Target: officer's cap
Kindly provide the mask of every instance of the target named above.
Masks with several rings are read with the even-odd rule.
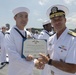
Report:
[[[50,20],[46,20],[43,22],[43,26],[46,25],[48,25],[50,23],[51,25],[51,21]]]
[[[19,13],[21,12],[25,12],[29,14],[30,10],[28,8],[24,7],[20,7],[16,8],[12,11],[14,15],[14,16]]]
[[[55,5],[53,6],[48,9],[46,15],[47,13],[47,17],[48,15],[50,19],[55,17],[64,15],[65,17],[66,13],[67,15],[69,11],[68,8],[62,5]]]

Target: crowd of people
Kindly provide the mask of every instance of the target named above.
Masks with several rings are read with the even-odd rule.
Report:
[[[66,25],[66,17],[68,10],[68,8],[62,5],[53,5],[55,6],[51,6],[47,11],[47,14],[50,20],[48,22],[47,20],[42,23],[43,29],[39,34],[37,30],[36,29],[35,34],[33,34],[26,30],[25,28],[28,22],[28,16],[30,12],[30,10],[28,8],[24,7],[20,7],[16,8],[12,11],[14,15],[14,19],[16,23],[11,29],[7,31],[7,28],[3,27],[2,26],[2,31],[0,31],[0,41],[1,57],[1,65],[3,65],[8,62],[9,62],[9,64],[8,75],[33,75],[33,68],[36,67],[37,69],[41,69],[41,75],[76,75],[76,33],[73,32],[68,29]],[[25,57],[24,55],[22,56],[21,54],[24,41],[28,40],[26,39],[36,39],[45,40],[47,43],[47,53],[46,55],[41,53],[39,54],[40,56],[39,58],[35,59],[32,57],[34,56],[29,54],[29,55]],[[6,61],[6,54],[8,54],[9,60],[10,61]]]

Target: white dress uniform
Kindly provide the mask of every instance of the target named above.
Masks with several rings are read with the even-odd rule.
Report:
[[[8,49],[9,63],[9,68],[8,75],[32,75],[33,68],[34,66],[34,62],[32,61],[26,61],[25,58],[21,58],[22,44],[23,38],[22,37],[14,28],[18,29],[22,34],[24,37],[25,35],[25,31],[24,30],[20,30],[15,26],[11,29],[10,30],[10,34],[6,34],[5,37],[5,47],[7,51]]]
[[[38,37],[38,39],[43,39],[47,41],[48,41],[48,40],[50,36],[48,31],[44,30],[43,30]],[[50,67],[47,63],[41,73],[41,75],[51,75],[50,71]]]
[[[27,38],[30,38],[28,37],[33,38],[33,34],[29,31],[25,31],[27,32]]]
[[[49,38],[48,43],[48,54],[49,54],[51,59],[59,61],[61,60],[65,62],[66,63],[76,64],[76,37],[69,34],[70,32],[71,31],[66,28],[65,30],[57,40],[57,37],[55,33],[52,37]],[[76,75],[76,74],[74,74],[66,72],[63,71],[58,69],[53,66],[52,67],[50,73],[51,71],[52,75]]]
[[[38,39],[39,34],[36,33],[32,36],[36,39]]]
[[[4,45],[5,41],[4,43],[5,32],[4,34],[1,30],[0,32],[0,38],[1,50],[1,62],[0,60],[1,64],[2,62],[6,62],[6,51],[4,47]]]
[[[43,39],[48,40],[50,36],[49,32],[45,30],[42,30],[42,31],[38,37],[38,39]]]

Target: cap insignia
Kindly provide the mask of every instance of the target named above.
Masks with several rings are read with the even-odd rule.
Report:
[[[51,10],[52,13],[54,13],[58,11],[58,8],[57,7],[53,7]]]

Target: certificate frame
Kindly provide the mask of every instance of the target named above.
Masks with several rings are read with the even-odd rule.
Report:
[[[23,42],[22,51],[22,55],[21,56],[22,58],[28,56],[26,55],[30,55],[29,54],[34,56],[34,58],[38,58],[39,57],[39,53],[41,53],[46,54],[47,48],[47,41],[46,40],[38,39],[27,39]]]

